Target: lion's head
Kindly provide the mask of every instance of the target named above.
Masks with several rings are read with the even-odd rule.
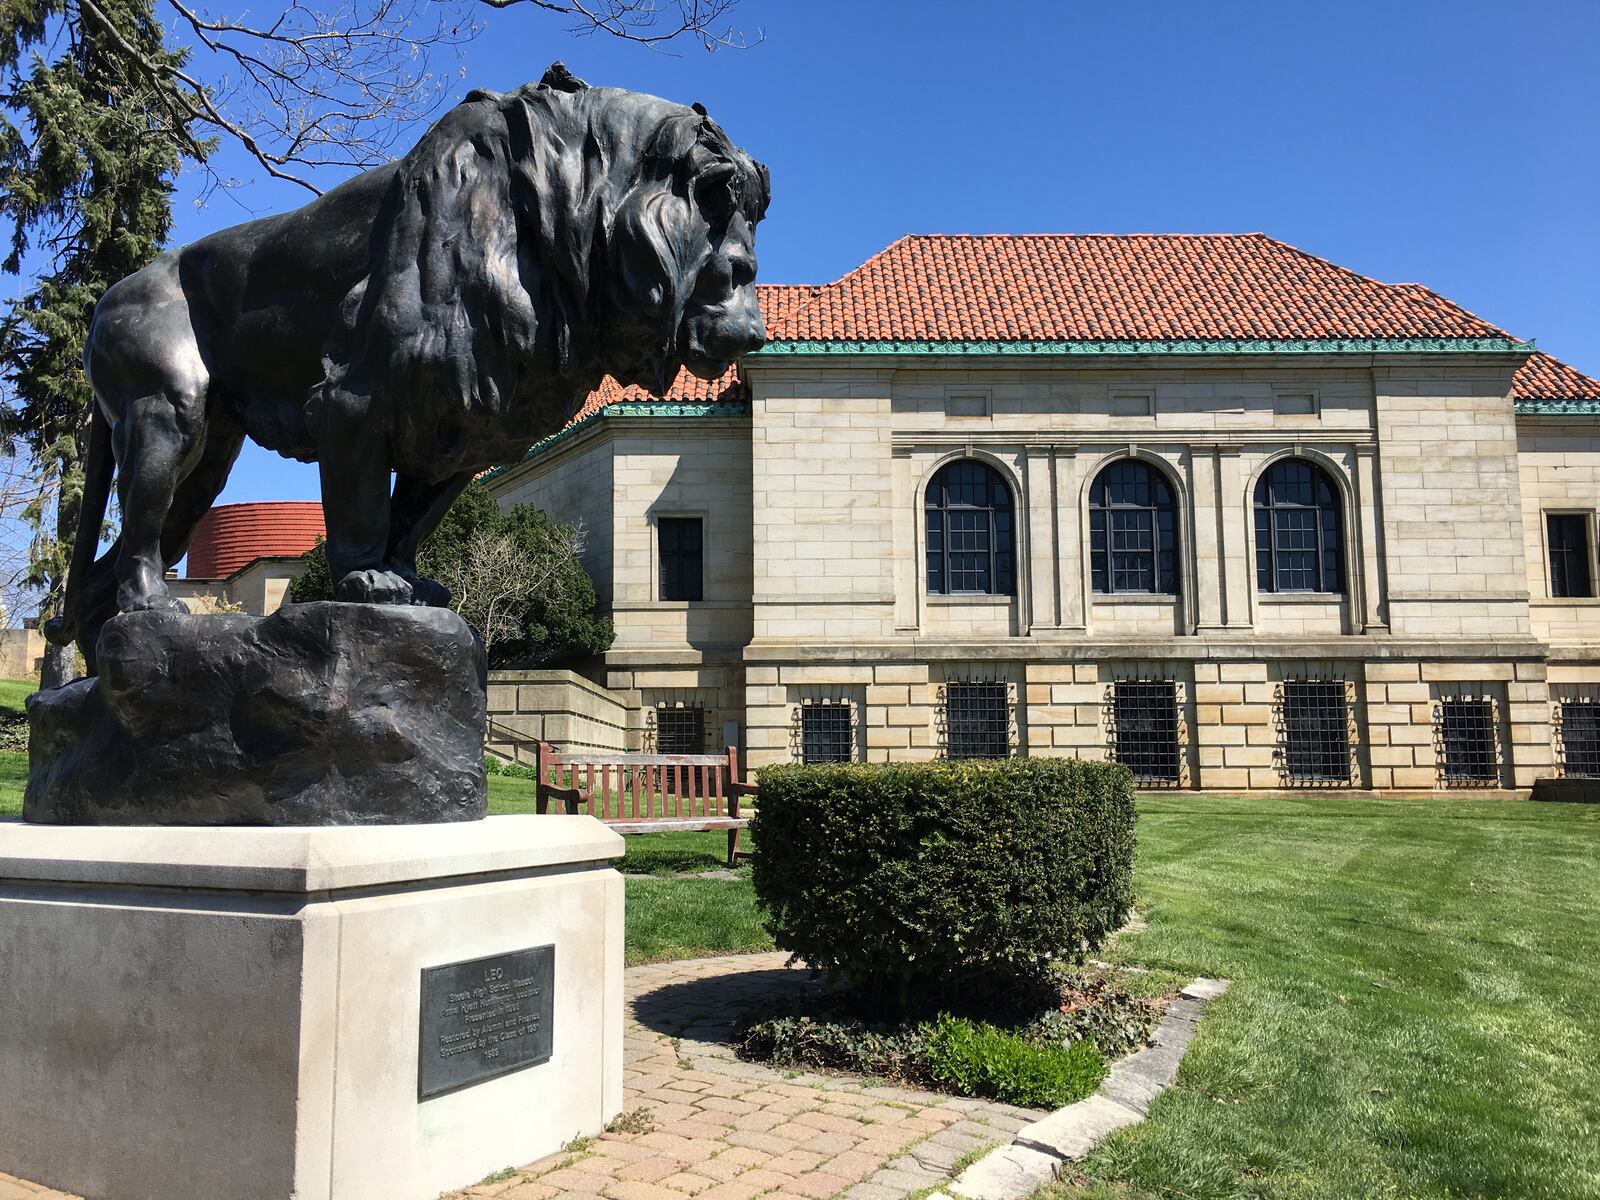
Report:
[[[767,170],[735,145],[699,105],[663,117],[652,133],[635,180],[616,214],[607,246],[616,287],[610,300],[616,312],[652,351],[624,376],[612,371],[621,381],[664,391],[680,364],[705,380],[719,377],[737,357],[763,345],[766,333],[756,299],[755,227],[765,214],[770,192]]]
[[[328,388],[414,394],[465,406],[536,413],[531,428],[537,436],[559,424],[604,375],[662,391],[681,366],[710,379],[766,340],[755,292],[755,227],[765,214],[770,194],[768,171],[737,146],[700,106],[686,107],[632,92],[587,86],[556,63],[540,82],[507,94],[475,92],[440,120],[400,163],[373,232],[373,271],[325,358]]]

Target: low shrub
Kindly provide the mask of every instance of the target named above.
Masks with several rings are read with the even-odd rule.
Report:
[[[951,996],[1042,978],[1054,961],[1077,962],[1124,922],[1131,904],[1135,809],[1129,772],[1112,764],[1041,758],[983,762],[767,767],[760,772],[760,801],[751,829],[763,851],[754,865],[753,882],[775,943],[818,971],[845,975],[867,992],[881,1010],[905,1013],[921,1003],[933,1012]]]
[[[538,781],[538,770],[532,765],[505,760],[493,755],[485,754],[484,758],[485,772],[490,775],[536,781]]]
[[[1022,1107],[1055,1109],[1092,1095],[1106,1073],[1105,1061],[1092,1043],[1082,1040],[1065,1047],[1033,1045],[1023,1035],[988,1024],[944,1015],[933,1024],[926,1050],[931,1075],[939,1082],[965,1095],[989,1097]]]
[[[1164,1006],[1156,1000],[1134,997],[1099,977],[1092,975],[1073,979],[1062,987],[1060,1003],[1029,1022],[1017,1032],[1033,1045],[1064,1047],[1079,1041],[1089,1041],[1107,1058],[1117,1057],[1143,1047],[1160,1019]]]
[[[852,1018],[818,1019],[802,1015],[771,1018],[747,1027],[739,1037],[739,1052],[745,1058],[784,1067],[824,1068],[919,1084],[932,1082],[926,1059],[929,1028],[923,1024],[900,1029],[883,1029]]]
[[[29,745],[30,728],[26,714],[0,714],[0,750],[15,752],[27,752]]]

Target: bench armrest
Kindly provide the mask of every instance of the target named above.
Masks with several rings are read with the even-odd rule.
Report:
[[[578,815],[579,808],[586,798],[579,788],[561,788],[541,782],[537,786],[537,798],[536,805],[538,813],[543,814],[548,811],[548,802],[553,799],[562,802],[566,813],[570,815]]]

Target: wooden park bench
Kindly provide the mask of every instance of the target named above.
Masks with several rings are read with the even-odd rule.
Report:
[[[736,865],[741,832],[750,822],[740,814],[740,798],[757,796],[757,785],[739,779],[737,748],[730,747],[718,755],[626,754],[559,751],[542,741],[537,746],[537,812],[547,813],[551,801],[561,802],[566,813],[595,816],[620,834],[727,830],[729,865]]]

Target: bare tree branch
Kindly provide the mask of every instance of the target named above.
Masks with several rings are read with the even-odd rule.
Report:
[[[570,32],[577,35],[604,32],[616,37],[649,45],[657,45],[692,35],[709,50],[721,47],[743,48],[752,43],[731,25],[718,29],[737,5],[739,0],[677,0],[665,5],[653,0],[496,0],[478,0],[489,7],[503,9],[526,3],[545,11],[573,18]]]

